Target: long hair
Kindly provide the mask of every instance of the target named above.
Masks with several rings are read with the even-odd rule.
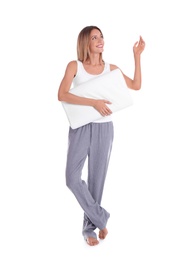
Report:
[[[89,43],[90,39],[90,34],[93,29],[95,29],[99,30],[102,35],[102,31],[96,26],[87,26],[81,30],[78,36],[77,41],[77,57],[79,61],[84,62],[90,57]],[[100,63],[104,62],[103,61],[102,57],[102,53],[100,53]]]

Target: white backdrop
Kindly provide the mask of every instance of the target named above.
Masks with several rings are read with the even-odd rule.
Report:
[[[81,258],[86,259],[101,259],[116,258],[117,254],[123,259],[135,260],[142,259],[147,260],[188,259],[188,221],[188,189],[188,175],[187,155],[188,151],[187,100],[187,69],[188,51],[186,1],[154,1],[140,0],[122,1],[94,1],[90,2],[85,0],[54,1],[19,1],[0,1],[0,27],[1,31],[0,50],[0,154],[1,158],[0,169],[0,256],[1,260],[18,259],[52,260]],[[108,223],[109,236],[96,247],[88,247],[83,240],[81,233],[83,213],[74,197],[65,184],[65,168],[67,145],[68,122],[61,105],[57,99],[57,92],[67,64],[71,60],[76,59],[76,42],[79,31],[87,25],[98,25],[103,32],[105,40],[104,60],[119,66],[128,76],[133,77],[134,65],[132,49],[134,43],[142,36],[146,43],[146,48],[142,56],[142,89],[137,92],[131,91],[135,105],[114,115],[115,139],[102,204],[112,214]],[[86,168],[84,168],[83,179],[86,173]]]

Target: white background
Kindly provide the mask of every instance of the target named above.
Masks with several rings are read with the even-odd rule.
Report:
[[[0,259],[48,260],[71,259],[111,259],[146,260],[188,259],[188,199],[188,173],[187,156],[188,152],[187,99],[187,73],[188,47],[187,27],[188,23],[186,1],[151,1],[147,0],[115,1],[88,1],[84,0],[54,1],[7,1],[0,2],[0,154]],[[134,64],[132,47],[141,34],[146,43],[146,48],[142,56],[142,89],[131,93],[134,100],[134,105],[114,115],[115,139],[102,204],[111,214],[108,224],[109,236],[96,247],[87,246],[81,235],[83,213],[74,197],[65,184],[65,168],[67,145],[68,122],[61,105],[57,99],[57,92],[67,64],[71,60],[76,59],[76,42],[79,31],[87,25],[98,25],[104,34],[105,42],[104,60],[118,66],[131,78],[134,72]]]

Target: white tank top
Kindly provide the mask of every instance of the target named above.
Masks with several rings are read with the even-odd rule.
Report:
[[[81,84],[89,80],[106,73],[109,72],[110,72],[110,65],[109,63],[105,63],[104,69],[103,72],[97,75],[94,75],[89,73],[85,70],[82,62],[78,61],[77,62],[77,71],[76,75],[73,80],[73,87],[76,87]],[[98,120],[94,121],[94,123],[100,123],[112,121],[112,115],[108,115],[110,116],[105,116]]]

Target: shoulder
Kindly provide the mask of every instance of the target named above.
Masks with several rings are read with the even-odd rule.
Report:
[[[69,62],[68,63],[66,69],[66,73],[69,73],[67,74],[72,73],[70,74],[76,75],[77,69],[77,60],[73,60]]]
[[[67,65],[67,68],[72,69],[77,68],[77,60],[71,60],[73,61],[69,61]]]
[[[128,77],[128,76],[124,74],[122,70],[117,66],[113,64],[110,64],[110,69],[111,71],[117,69],[119,69],[121,72],[124,78],[126,83],[129,88],[133,88],[131,87],[132,85],[132,79]]]
[[[123,72],[117,65],[111,64],[110,65],[110,71],[117,69],[119,69],[125,78],[127,78],[127,77]]]
[[[114,70],[118,68],[119,67],[113,64],[110,64],[110,71]]]

